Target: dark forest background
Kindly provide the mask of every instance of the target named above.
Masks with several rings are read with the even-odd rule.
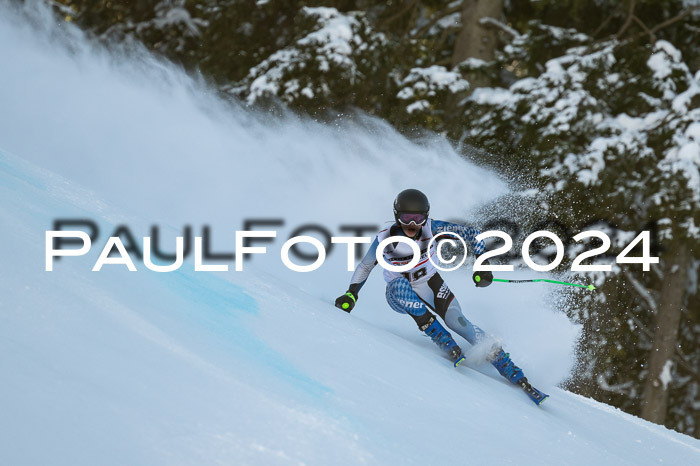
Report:
[[[611,248],[595,262],[612,264],[611,272],[588,272],[579,279],[597,284],[595,294],[573,290],[564,300],[569,317],[583,325],[576,371],[565,388],[700,438],[700,294],[698,288],[700,252],[700,2],[691,0],[470,0],[306,1],[284,0],[61,0],[50,2],[61,21],[74,22],[106,45],[137,43],[201,76],[226,97],[267,112],[278,113],[287,109],[325,121],[354,117],[359,111],[384,119],[411,139],[432,131],[450,140],[465,157],[496,170],[510,181],[516,192],[497,209],[486,208],[481,226],[505,230],[521,242],[527,232],[548,228],[565,241],[567,261],[558,269],[565,272],[577,254],[602,244],[598,239],[576,242],[572,236],[587,229],[604,230],[612,239]],[[642,264],[614,264],[616,256],[643,230],[652,232],[628,256],[658,256],[661,260],[644,271]],[[553,256],[545,241],[536,245],[542,256]]]

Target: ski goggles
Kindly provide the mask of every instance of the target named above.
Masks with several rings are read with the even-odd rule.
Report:
[[[416,225],[423,225],[427,220],[428,216],[424,213],[400,213],[398,216],[398,222],[403,225],[409,225],[412,223]]]

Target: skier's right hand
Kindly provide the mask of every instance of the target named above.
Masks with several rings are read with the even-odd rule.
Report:
[[[480,272],[474,272],[473,277],[474,282],[476,287],[487,287],[492,283],[493,279],[493,273],[490,271],[484,271]]]
[[[476,287],[487,287],[492,283],[493,279],[493,273],[490,271],[479,271],[474,273],[472,278],[474,282]],[[488,259],[484,259],[482,262],[483,265],[490,265]]]
[[[345,311],[349,313],[353,309],[356,302],[357,298],[354,294],[349,291],[339,297],[335,301],[335,305],[336,307]]]

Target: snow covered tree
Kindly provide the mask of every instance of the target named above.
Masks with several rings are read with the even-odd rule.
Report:
[[[417,126],[436,131],[442,131],[447,125],[445,118],[453,113],[461,97],[465,97],[470,87],[469,83],[460,72],[447,70],[444,66],[435,65],[425,68],[413,68],[397,83],[399,90],[396,97],[401,101],[405,102],[405,107],[396,107],[394,121],[405,126]]]
[[[296,20],[297,32],[293,43],[277,51],[252,68],[244,80],[230,91],[246,99],[249,104],[254,104],[264,99],[278,98],[294,108],[303,107],[310,113],[322,112],[330,108],[339,109],[346,105],[363,101],[366,106],[384,85],[383,78],[376,82],[376,78],[386,74],[382,67],[387,49],[386,41],[383,34],[374,31],[364,14],[359,12],[344,14],[333,8],[319,7],[315,8],[303,7]]]
[[[607,277],[596,306],[593,302],[578,317],[586,326],[585,358],[592,366],[581,372],[597,380],[596,396],[605,400],[605,390],[624,397],[616,403],[657,422],[665,422],[667,394],[679,386],[682,377],[676,361],[698,351],[697,346],[677,347],[679,324],[698,336],[697,317],[682,318],[692,312],[683,305],[696,290],[686,290],[687,277],[697,273],[700,207],[700,73],[692,74],[678,50],[667,41],[657,41],[653,47],[634,46],[614,39],[599,44],[572,31],[551,28],[551,36],[582,41],[582,45],[569,49],[565,55],[546,62],[542,74],[515,82],[508,88],[479,88],[470,96],[462,123],[467,129],[462,139],[484,149],[506,169],[526,170],[540,189],[550,194],[549,209],[569,225],[579,229],[593,219],[604,219],[622,230],[641,231],[654,224],[658,229],[661,261],[652,274],[642,272],[639,266],[617,268],[620,278]],[[623,285],[641,294],[619,306],[608,299]],[[635,318],[628,338],[622,325],[630,312]],[[634,347],[630,358],[615,354]],[[641,372],[632,368],[641,360],[645,366]],[[696,393],[697,380],[685,388]],[[610,371],[608,364],[615,361],[618,370]],[[521,154],[510,163],[508,155]],[[509,50],[517,55],[522,46]],[[635,350],[645,350],[647,357]]]

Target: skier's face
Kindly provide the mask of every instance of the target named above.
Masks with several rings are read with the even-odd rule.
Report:
[[[421,226],[419,226],[414,223],[413,223],[409,225],[401,225],[403,231],[405,235],[411,238],[414,238],[418,234],[421,229]]]

